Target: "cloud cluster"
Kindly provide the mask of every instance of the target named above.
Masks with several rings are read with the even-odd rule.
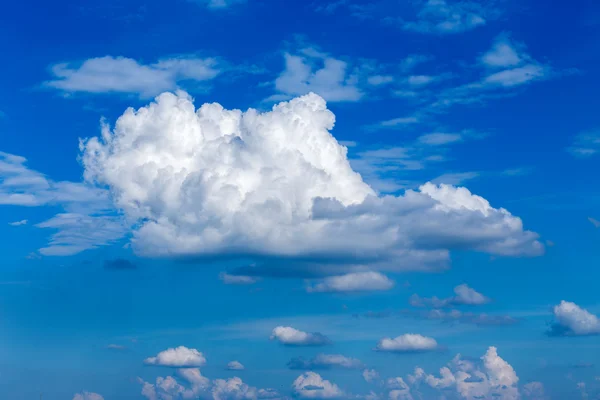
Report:
[[[170,348],[159,353],[154,357],[150,357],[144,360],[144,364],[151,365],[180,368],[189,367],[196,367],[203,366],[206,362],[204,355],[196,349],[192,349],[182,346],[175,348]]]
[[[318,354],[318,355],[308,360],[302,357],[298,357],[290,360],[287,365],[289,369],[300,369],[309,370],[339,368],[352,369],[358,369],[363,367],[363,363],[358,359],[346,357],[338,354]]]
[[[56,79],[45,82],[46,86],[60,90],[66,93],[86,92],[91,93],[127,93],[136,94],[143,98],[152,97],[164,91],[174,90],[178,88],[178,82],[186,80],[200,82],[211,80],[219,74],[218,62],[213,58],[201,58],[190,56],[162,59],[152,64],[142,64],[132,58],[105,56],[86,60],[79,64],[69,63],[55,64],[50,70]]]
[[[403,29],[416,32],[430,34],[453,34],[471,30],[485,24],[487,15],[491,16],[492,11],[486,8],[478,2],[464,1],[428,0],[415,3],[422,5],[415,20],[403,20],[402,25]]]
[[[596,335],[600,334],[600,319],[595,315],[580,307],[574,303],[562,300],[560,304],[556,305],[553,310],[555,321],[551,326],[548,334],[552,336],[575,336]]]
[[[273,329],[270,339],[279,341],[281,344],[291,346],[323,346],[331,343],[330,339],[318,332],[310,333],[304,332],[288,326],[279,326]]]
[[[573,155],[580,158],[585,158],[593,156],[600,152],[600,132],[596,131],[591,131],[587,132],[583,132],[576,136],[574,142],[567,150]]]
[[[437,260],[437,268],[447,260],[449,249],[467,249],[503,255],[538,255],[544,251],[535,233],[524,230],[520,219],[503,209],[495,209],[483,198],[472,194],[465,188],[428,184],[399,196],[379,197],[350,166],[345,151],[330,134],[335,120],[322,97],[311,94],[274,106],[271,112],[227,110],[217,104],[205,104],[196,110],[189,95],[163,93],[151,104],[138,110],[128,109],[117,121],[113,130],[104,125],[101,136],[82,141],[81,149],[86,181],[108,186],[115,204],[135,226],[132,244],[137,253],[149,256],[213,256],[225,253],[266,257],[291,257],[315,260],[342,260],[383,264],[398,269],[424,269],[422,264],[405,265],[404,260]]]
[[[379,351],[404,353],[413,352],[419,352],[432,351],[438,349],[438,344],[435,339],[417,334],[406,334],[393,338],[384,338],[379,341],[375,349]]]
[[[415,294],[410,299],[410,304],[415,307],[426,307],[439,308],[450,307],[460,305],[480,305],[488,303],[491,300],[464,283],[455,287],[454,290],[455,296],[441,299],[437,297],[427,298],[423,298]]]
[[[339,276],[335,276],[327,277],[316,283],[307,287],[307,292],[354,292],[377,291],[386,291],[392,289],[396,283],[386,276],[377,272],[370,271],[366,272],[361,272],[351,273]]]
[[[338,398],[343,396],[343,391],[336,385],[327,380],[325,380],[317,373],[309,371],[301,375],[293,382],[292,387],[295,395],[301,398],[314,399],[323,399]]]

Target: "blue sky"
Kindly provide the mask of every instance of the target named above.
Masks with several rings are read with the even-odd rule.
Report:
[[[542,1],[364,0],[313,1],[238,0],[108,1],[97,3],[23,1],[5,4],[0,15],[0,88],[0,247],[3,257],[0,279],[0,380],[1,398],[59,400],[337,398],[391,399],[600,399],[600,305],[597,294],[600,230],[598,178],[600,139],[596,94],[600,86],[600,4],[577,0],[562,8]]]

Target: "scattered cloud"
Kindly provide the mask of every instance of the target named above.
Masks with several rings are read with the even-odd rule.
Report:
[[[362,272],[350,273],[345,275],[326,277],[317,283],[307,287],[307,292],[355,292],[378,291],[386,291],[392,289],[395,283],[386,276],[377,272],[369,271],[367,272]]]
[[[209,379],[203,376],[198,368],[188,368],[178,370],[178,375],[187,383],[187,387],[179,383],[174,377],[170,376],[157,378],[155,384],[143,381],[140,377],[138,380],[142,385],[141,395],[149,400],[194,399],[198,399],[202,397],[207,396],[211,393],[211,383]]]
[[[194,3],[205,6],[211,10],[221,10],[226,9],[234,5],[242,4],[246,2],[246,0],[188,0]]]
[[[23,220],[17,221],[9,223],[10,226],[22,226],[27,224],[28,222],[29,221],[25,219]]]
[[[380,340],[375,349],[379,351],[404,353],[407,352],[419,352],[432,351],[438,349],[438,344],[435,339],[417,334],[406,334],[393,338],[384,338]]]
[[[273,329],[270,339],[279,341],[281,344],[289,346],[323,346],[331,343],[330,339],[318,332],[310,333],[304,332],[291,327],[279,326]]]
[[[421,143],[425,145],[437,146],[442,145],[446,145],[462,141],[463,139],[463,134],[453,133],[433,132],[435,133],[426,134],[419,137],[418,140]]]
[[[467,181],[478,178],[481,174],[478,172],[470,171],[472,172],[450,173],[445,173],[430,181],[433,183],[436,184],[446,184],[455,186],[462,185]]]
[[[378,372],[376,370],[372,369],[367,369],[363,370],[362,375],[364,379],[367,383],[372,383],[380,380],[380,376]]]
[[[297,357],[291,360],[287,363],[288,368],[293,369],[315,370],[336,368],[355,369],[359,369],[363,367],[363,363],[359,360],[354,358],[350,358],[337,354],[318,354],[318,355],[308,360],[302,357]]]
[[[43,83],[47,87],[53,88],[69,94],[81,92],[86,93],[114,93],[135,94],[142,98],[152,97],[162,92],[178,89],[181,82],[207,82],[216,77],[220,72],[218,61],[214,58],[199,58],[191,55],[186,56],[162,59],[152,64],[144,64],[130,58],[107,56],[89,59],[79,63],[63,63],[52,66],[51,72],[55,79]]]
[[[111,270],[130,270],[137,269],[137,265],[130,261],[130,260],[118,258],[117,259],[107,260],[104,261],[104,269]]]
[[[600,133],[596,131],[591,131],[582,133],[576,136],[575,140],[572,146],[567,149],[573,156],[581,158],[587,158],[596,155],[600,150]]]
[[[533,381],[523,385],[523,395],[527,398],[533,400],[542,400],[547,399],[545,395],[544,387],[542,383],[537,381]]]
[[[407,310],[400,311],[400,315],[405,316],[428,320],[436,320],[444,322],[470,324],[478,326],[498,326],[513,325],[519,322],[516,318],[506,315],[493,315],[482,313],[463,312],[459,310],[453,310],[445,311],[436,309],[418,312]]]
[[[400,19],[400,23],[404,30],[428,34],[454,34],[471,30],[483,25],[486,23],[486,18],[493,18],[496,11],[484,8],[480,3],[468,1],[427,0],[418,2],[420,8],[414,20]]]
[[[294,381],[292,386],[295,395],[301,398],[316,399],[321,399],[338,398],[343,396],[343,391],[336,385],[327,380],[325,380],[317,373],[310,371],[301,375]]]
[[[564,300],[553,308],[553,312],[555,321],[551,326],[547,333],[551,336],[576,336],[595,335],[600,334],[600,319],[595,315],[580,307],[576,303],[568,302]]]
[[[589,217],[588,218],[589,222],[593,224],[595,228],[600,228],[600,221],[597,220],[593,218]]]
[[[104,397],[96,393],[88,392],[83,392],[74,395],[73,400],[104,400]]]
[[[241,275],[234,275],[223,272],[219,274],[219,278],[224,284],[233,285],[250,285],[256,283],[259,279],[254,277]]]
[[[465,284],[462,284],[455,287],[454,290],[455,296],[441,299],[437,297],[427,298],[423,298],[415,294],[410,299],[410,304],[415,307],[429,307],[436,308],[451,307],[459,305],[480,305],[489,303],[490,299],[472,288]]]
[[[127,347],[122,345],[114,344],[110,344],[105,347],[109,350],[122,351],[128,350],[127,349]]]
[[[170,367],[180,368],[193,367],[198,367],[203,366],[206,362],[204,355],[196,349],[192,349],[182,346],[175,348],[170,348],[157,354],[155,357],[150,357],[144,360],[145,364],[150,365]]]
[[[244,365],[239,362],[234,360],[234,361],[229,362],[227,365],[227,369],[230,370],[243,370],[245,369]]]

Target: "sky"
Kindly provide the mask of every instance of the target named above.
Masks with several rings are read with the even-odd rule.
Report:
[[[0,19],[0,252],[0,397],[10,399],[78,400],[441,399],[600,399],[600,302],[598,297],[600,224],[600,126],[597,97],[600,81],[600,4],[591,0],[574,0],[565,7],[537,0],[342,0],[320,1],[235,0],[25,1],[3,3]]]

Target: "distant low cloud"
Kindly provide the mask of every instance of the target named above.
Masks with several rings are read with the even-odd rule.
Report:
[[[425,34],[436,34],[440,35],[453,34],[472,30],[487,23],[486,18],[495,17],[496,10],[487,9],[479,3],[470,1],[463,1],[427,0],[422,2],[416,2],[420,7],[414,20],[404,18],[399,21],[404,30],[417,32]],[[391,22],[396,22],[392,19],[387,20]]]
[[[223,272],[219,274],[219,278],[224,284],[231,285],[250,285],[256,283],[259,279],[254,277],[241,275],[234,275]]]
[[[96,393],[88,392],[82,392],[74,395],[73,400],[104,400],[104,397]]]
[[[461,305],[482,305],[490,302],[492,300],[465,284],[462,284],[455,287],[454,290],[455,296],[441,299],[437,297],[427,298],[423,298],[415,294],[410,299],[410,305],[417,307],[425,307],[440,308]]]
[[[547,333],[551,336],[577,336],[596,335],[600,334],[600,320],[597,316],[578,306],[577,304],[563,300],[553,308],[553,312],[555,321],[551,326]]]
[[[227,365],[227,369],[230,370],[244,370],[245,368],[243,364],[238,361],[234,361],[236,360],[229,362]]]
[[[114,93],[135,94],[142,98],[148,98],[165,91],[171,91],[177,89],[181,81],[206,82],[216,77],[220,72],[217,60],[213,58],[199,58],[195,56],[187,56],[162,59],[152,64],[144,64],[130,58],[123,57],[103,56],[105,57],[92,58],[79,63],[67,63],[55,64],[50,70],[55,79],[44,82],[45,86],[59,90],[65,93]]]
[[[343,391],[336,385],[327,380],[325,380],[318,374],[314,372],[306,372],[298,377],[293,383],[292,386],[295,395],[300,398],[313,399],[324,399],[339,398],[344,395]]]
[[[600,132],[596,131],[591,131],[587,132],[584,132],[576,136],[574,142],[567,150],[574,156],[580,158],[588,158],[597,155],[600,151]]]
[[[320,354],[310,359],[305,359],[302,357],[298,357],[293,359],[287,364],[288,368],[293,369],[315,370],[322,369],[342,368],[349,369],[359,369],[363,367],[363,363],[358,359],[346,357],[338,354]]]
[[[392,289],[395,283],[385,275],[377,272],[370,271],[364,272],[350,273],[345,275],[328,277],[313,285],[307,287],[307,292],[334,292],[343,293],[377,291],[386,291]]]
[[[170,348],[157,354],[155,357],[150,357],[144,360],[145,364],[150,365],[170,367],[180,368],[195,367],[203,366],[206,362],[204,355],[196,349],[192,349],[182,346],[175,348]]]
[[[278,340],[281,344],[291,346],[322,346],[332,343],[327,337],[322,334],[317,332],[311,333],[304,332],[291,327],[279,326],[272,330],[271,340]]]
[[[384,338],[380,340],[376,347],[378,351],[403,353],[432,351],[438,349],[438,344],[436,340],[432,338],[423,336],[419,334],[405,334],[394,338]]]
[[[106,260],[104,262],[104,269],[109,270],[132,270],[137,269],[137,265],[130,261],[126,259],[116,258],[118,259]]]
[[[29,221],[25,219],[23,220],[17,221],[9,223],[10,226],[19,226],[26,225],[28,222]]]

